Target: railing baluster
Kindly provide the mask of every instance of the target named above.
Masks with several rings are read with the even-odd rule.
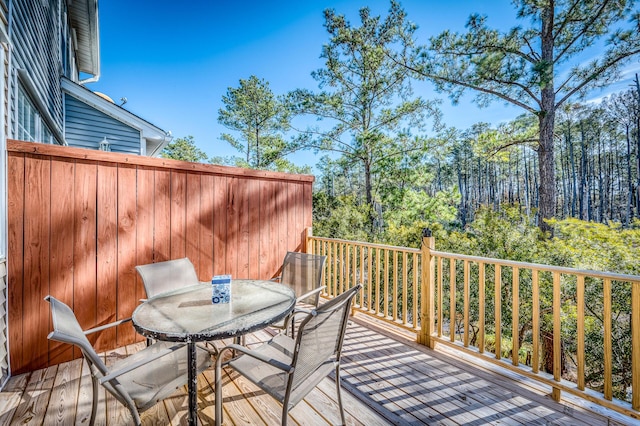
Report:
[[[376,265],[375,288],[375,313],[379,315],[380,309],[380,287],[381,265],[381,247],[375,250],[376,254],[375,257]]]
[[[408,264],[407,252],[403,250],[403,255],[402,268],[401,268],[403,276],[402,277],[403,284],[402,301],[402,322],[405,326],[408,322],[408,314],[407,310],[408,304],[407,305],[408,293],[408,267],[407,262]]]
[[[498,263],[494,264],[495,268],[494,293],[494,305],[495,349],[495,359],[501,359],[501,267]]]
[[[612,399],[612,326],[611,322],[612,310],[612,296],[611,279],[604,279],[603,286],[604,308],[603,316],[604,326],[604,395],[605,399],[610,400]]]
[[[540,329],[539,323],[540,317],[539,287],[539,270],[534,268],[532,271],[532,343],[533,347],[532,354],[532,370],[535,374],[539,372],[539,351],[540,341],[539,343]]]
[[[443,293],[443,258],[438,256],[437,263],[437,289],[438,295],[437,299],[438,313],[438,320],[437,333],[438,337],[442,337],[443,333],[443,317],[444,319],[443,310],[443,300],[444,302]]]
[[[513,267],[512,274],[512,364],[516,366],[519,364],[519,270],[517,267]]]
[[[398,292],[399,288],[398,283],[398,253],[394,251],[393,254],[393,261],[394,267],[392,272],[393,274],[393,289],[392,296],[393,304],[392,309],[393,317],[393,321],[396,322],[398,318]]]
[[[384,300],[384,314],[385,318],[389,318],[389,308],[388,310],[389,304],[389,273],[392,269],[389,263],[389,250],[385,250],[384,260],[385,266],[385,270],[386,272],[384,278],[384,290],[383,294]]]
[[[632,302],[631,306],[632,336],[632,407],[635,410],[640,410],[640,282],[632,282]]]
[[[340,294],[344,292],[345,291],[345,287],[344,272],[345,274],[344,265],[344,244],[340,244],[339,247],[339,255],[338,259],[339,265],[339,280],[338,285]]]
[[[585,314],[584,297],[585,277],[578,274],[576,283],[577,301],[576,300],[577,306],[577,385],[580,390],[585,390]]]
[[[470,282],[469,261],[465,259],[463,266],[463,305],[464,313],[463,311],[464,330],[463,343],[465,347],[469,347],[469,315],[470,293]]]
[[[364,279],[364,248],[363,246],[359,244],[358,246],[360,249],[360,282],[362,283],[362,287],[360,290],[360,299],[361,301],[360,306],[364,309],[365,305],[364,300],[364,290],[366,283]],[[368,300],[367,303],[369,303]]]
[[[419,258],[417,253],[413,253],[413,272],[412,295],[412,308],[413,306],[412,321],[413,329],[417,330],[418,326],[417,322],[419,309],[418,310],[419,300],[419,287],[420,289],[418,270],[419,272]]]
[[[350,289],[351,287],[355,285],[356,284],[352,284],[351,265],[351,255],[352,245],[350,244],[346,244],[345,247],[345,285],[346,289]]]
[[[553,275],[553,353],[553,377],[556,382],[561,382],[561,353],[562,349],[561,344],[561,287],[560,272],[554,272]],[[560,389],[557,387],[553,387],[552,392],[552,399],[556,401],[560,401]]]
[[[450,262],[450,341],[453,342],[455,341],[455,335],[456,313],[456,268],[455,259],[451,257]]]
[[[373,276],[372,269],[373,261],[372,256],[374,249],[367,247],[367,271],[368,293],[368,308],[371,312],[373,309],[373,300],[372,302],[373,291],[372,287],[373,283]]]
[[[478,289],[479,293],[479,320],[478,325],[479,329],[478,344],[478,349],[480,353],[484,353],[485,343],[485,262],[478,262],[478,275],[479,285]]]

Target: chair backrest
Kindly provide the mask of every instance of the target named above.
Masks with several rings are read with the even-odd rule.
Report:
[[[291,286],[294,291],[299,302],[304,302],[317,306],[319,299],[319,291],[309,297],[303,298],[300,297],[323,286],[322,282],[326,256],[317,255],[297,252],[287,252],[283,262],[280,282],[287,285]]]
[[[142,279],[148,299],[156,295],[182,287],[200,283],[199,282],[195,269],[191,261],[185,257],[185,258],[160,262],[144,265],[139,265],[135,267]]]
[[[331,360],[339,362],[351,304],[353,298],[362,286],[358,284],[347,291],[325,303],[316,309],[303,320],[298,330],[292,363],[294,370],[290,385],[294,389],[322,365]]]
[[[50,295],[44,298],[50,303],[53,326],[53,331],[48,335],[48,339],[70,344],[78,346],[87,360],[90,366],[92,365],[98,370],[101,375],[106,375],[108,370],[106,366],[96,352],[84,333],[74,313],[69,306]]]

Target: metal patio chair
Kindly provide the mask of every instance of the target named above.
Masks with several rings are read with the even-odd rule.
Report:
[[[289,285],[295,292],[297,304],[302,304],[308,308],[312,309],[318,307],[320,294],[325,287],[323,284],[323,276],[326,260],[326,256],[297,252],[287,252],[284,258],[280,277],[274,279],[283,284]],[[293,317],[291,314],[281,321],[270,326],[286,331],[289,325],[291,325],[291,336],[294,337],[294,324]]]
[[[216,361],[215,384],[215,425],[222,424],[222,373],[223,352],[229,350],[242,355],[229,361],[228,365],[280,402],[283,406],[281,424],[286,425],[289,411],[299,402],[322,380],[332,371],[335,371],[336,390],[342,425],[345,421],[341,396],[340,373],[340,361],[342,347],[352,300],[362,286],[358,284],[344,293],[325,303],[310,312],[301,322],[295,340],[283,333],[277,334],[269,341],[254,349],[235,344],[229,345],[220,350],[220,354]]]
[[[139,265],[135,267],[142,280],[148,298],[152,298],[156,295],[179,288],[200,283],[197,276],[195,269],[191,261],[187,257],[179,259],[165,261],[143,265]]]
[[[136,425],[141,425],[140,414],[168,396],[187,383],[187,352],[186,345],[172,342],[157,342],[130,356],[118,361],[108,368],[89,342],[86,335],[121,324],[129,319],[119,321],[92,329],[83,331],[70,307],[50,295],[45,298],[50,304],[54,330],[48,335],[48,339],[75,345],[80,348],[91,372],[93,394],[90,425],[94,425],[98,399],[98,386],[101,385],[121,403],[129,409]],[[211,359],[209,351],[197,350],[197,370],[199,374],[211,365]]]

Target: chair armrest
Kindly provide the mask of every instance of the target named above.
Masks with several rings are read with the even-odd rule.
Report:
[[[300,296],[296,299],[298,302],[305,299],[322,291],[326,289],[326,286],[322,286],[322,287],[317,288]]]
[[[249,349],[244,346],[236,344],[231,344],[226,346],[219,351],[219,355],[216,361],[217,364],[222,362],[222,356],[223,351],[227,350],[231,350],[239,352],[277,368],[286,372],[292,372],[293,368],[292,366],[273,359],[262,354],[254,350]]]
[[[90,329],[85,330],[83,334],[87,335],[117,326],[127,322],[131,321],[131,318],[126,318],[121,320],[120,320],[107,324]]]
[[[110,372],[109,374],[99,379],[99,383],[103,384],[116,378],[122,375],[138,368],[143,365],[147,364],[172,353],[175,351],[184,347],[184,344],[178,344],[162,350],[152,356],[141,359],[118,370]]]

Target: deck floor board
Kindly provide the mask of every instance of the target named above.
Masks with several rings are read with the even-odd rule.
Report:
[[[347,425],[360,426],[427,424],[432,425],[580,425],[597,426],[609,424],[640,425],[638,421],[623,423],[572,405],[557,402],[523,384],[478,367],[444,352],[427,349],[361,318],[360,314],[348,327],[343,350],[342,369],[342,394]],[[90,417],[92,388],[87,364],[79,359],[11,378],[0,395],[0,426],[16,424],[43,425],[68,424],[87,425]],[[224,425],[270,425],[279,423],[282,409],[279,403],[233,371],[224,370]],[[337,425],[340,421],[334,378],[330,375],[290,412],[288,422],[292,425]],[[187,389],[184,385],[170,397],[141,415],[143,425],[185,425],[187,420]],[[96,424],[106,426],[132,424],[129,411],[100,387]],[[198,377],[199,424],[205,425],[214,424],[214,371],[212,367]],[[107,365],[140,349],[144,344],[138,343],[107,352],[103,356]],[[264,330],[247,337],[246,343],[251,346],[269,338],[272,332]],[[218,347],[230,342],[219,342]]]

